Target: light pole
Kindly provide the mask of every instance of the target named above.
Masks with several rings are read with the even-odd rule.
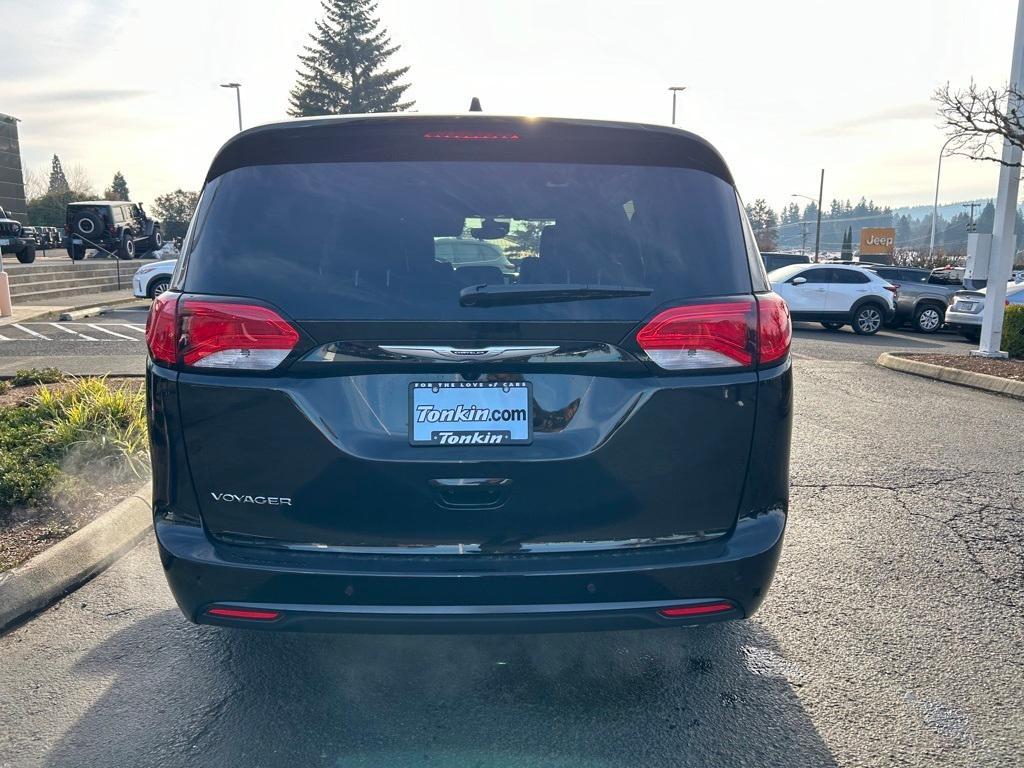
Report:
[[[240,133],[242,130],[242,117],[240,99],[240,90],[241,84],[234,82],[222,84],[220,87],[225,88],[233,88],[236,92],[237,109],[238,119],[238,129]]]
[[[993,227],[991,252],[989,261],[979,349],[970,353],[989,358],[1006,358],[1008,353],[1001,351],[1001,341],[1005,309],[1007,282],[1010,278],[1016,246],[1015,227],[1022,155],[1021,149],[1008,138],[1004,138],[1001,159]],[[1005,115],[1018,115],[1021,107],[1020,93],[1024,84],[1024,0],[1018,3],[1015,35],[1012,53],[1009,90]]]
[[[672,119],[671,123],[674,127],[676,123],[676,118],[677,96],[679,92],[686,90],[686,86],[674,86],[668,88],[672,93]]]
[[[930,260],[933,256],[936,232],[937,208],[939,192],[939,184],[941,176],[941,167],[946,148],[951,141],[956,137],[955,135],[948,138],[942,146],[939,154],[936,179],[935,195],[934,199],[929,250],[928,254]]]
[[[820,233],[822,210],[823,184],[824,174],[824,169],[822,169],[820,179],[818,199],[816,203],[817,207],[817,215],[815,241],[815,254],[814,261],[816,264],[819,260],[820,238]],[[813,198],[805,195],[795,193],[790,196],[803,198],[815,203]]]

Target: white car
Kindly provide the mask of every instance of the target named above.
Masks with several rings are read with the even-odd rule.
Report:
[[[976,342],[980,340],[981,329],[986,295],[986,290],[983,288],[978,290],[963,290],[954,294],[945,315],[945,322],[971,341]],[[1011,282],[1007,286],[1006,305],[1024,304],[1024,283]]]
[[[134,274],[132,282],[133,296],[141,298],[155,298],[165,291],[169,285],[171,275],[177,263],[177,259],[166,259],[141,266]]]
[[[848,323],[858,335],[872,335],[878,332],[884,323],[894,317],[896,288],[876,274],[860,266],[833,264],[794,264],[770,272],[768,276],[773,288],[787,303],[794,321],[817,321],[829,330],[837,330]]]

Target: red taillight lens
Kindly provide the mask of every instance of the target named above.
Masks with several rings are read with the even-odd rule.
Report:
[[[468,131],[438,131],[425,133],[423,139],[432,140],[465,141],[518,141],[520,137],[514,133],[495,133]]]
[[[271,621],[277,619],[282,615],[280,611],[268,610],[231,608],[229,607],[215,606],[207,609],[207,615],[225,618],[264,621]]]
[[[146,330],[147,343],[154,362],[174,367],[180,359],[186,365],[199,368],[217,368],[243,370],[269,370],[280,364],[296,346],[300,338],[298,332],[274,311],[262,306],[215,300],[179,299],[179,294],[167,292],[157,297],[151,307]]]
[[[790,312],[784,300],[775,293],[758,295],[758,342],[759,364],[764,365],[771,364],[785,358],[789,351],[792,337],[792,330]]]
[[[733,610],[734,607],[732,603],[725,601],[716,601],[714,602],[686,605],[667,608],[662,609],[657,612],[663,616],[669,618],[673,618],[714,614]]]
[[[149,351],[154,361],[161,364],[171,366],[176,365],[178,340],[177,331],[177,314],[178,294],[165,292],[154,299],[147,317],[146,330],[146,338]]]
[[[744,301],[722,302],[689,305],[665,310],[652,319],[637,335],[637,342],[655,364],[667,370],[686,370],[750,366],[753,362],[753,347],[752,338],[756,320],[754,299]]]
[[[290,324],[269,308],[257,305],[193,299],[184,299],[179,310],[181,339],[180,346],[183,364],[194,367],[257,370],[269,370],[280,364],[299,342],[299,334]]]
[[[887,285],[883,286],[886,290],[892,292],[893,294],[897,294],[898,292],[898,286],[892,285]]]

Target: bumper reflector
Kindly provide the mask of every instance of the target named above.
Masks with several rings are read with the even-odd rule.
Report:
[[[271,621],[281,617],[281,612],[272,610],[245,609],[217,606],[206,609],[206,615],[224,618],[238,619],[260,621]]]
[[[706,603],[696,604],[665,608],[658,611],[660,615],[669,618],[674,618],[713,614],[726,612],[734,609],[733,603],[724,601],[718,601]]]

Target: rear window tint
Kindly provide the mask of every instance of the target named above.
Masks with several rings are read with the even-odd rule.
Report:
[[[187,256],[184,291],[266,299],[297,319],[470,320],[640,319],[661,304],[704,296],[750,293],[751,284],[735,191],[726,181],[702,171],[680,168],[581,164],[418,161],[414,162],[296,164],[235,168],[206,187]],[[651,296],[509,306],[461,307],[458,291],[474,284],[569,284],[651,287]]]

